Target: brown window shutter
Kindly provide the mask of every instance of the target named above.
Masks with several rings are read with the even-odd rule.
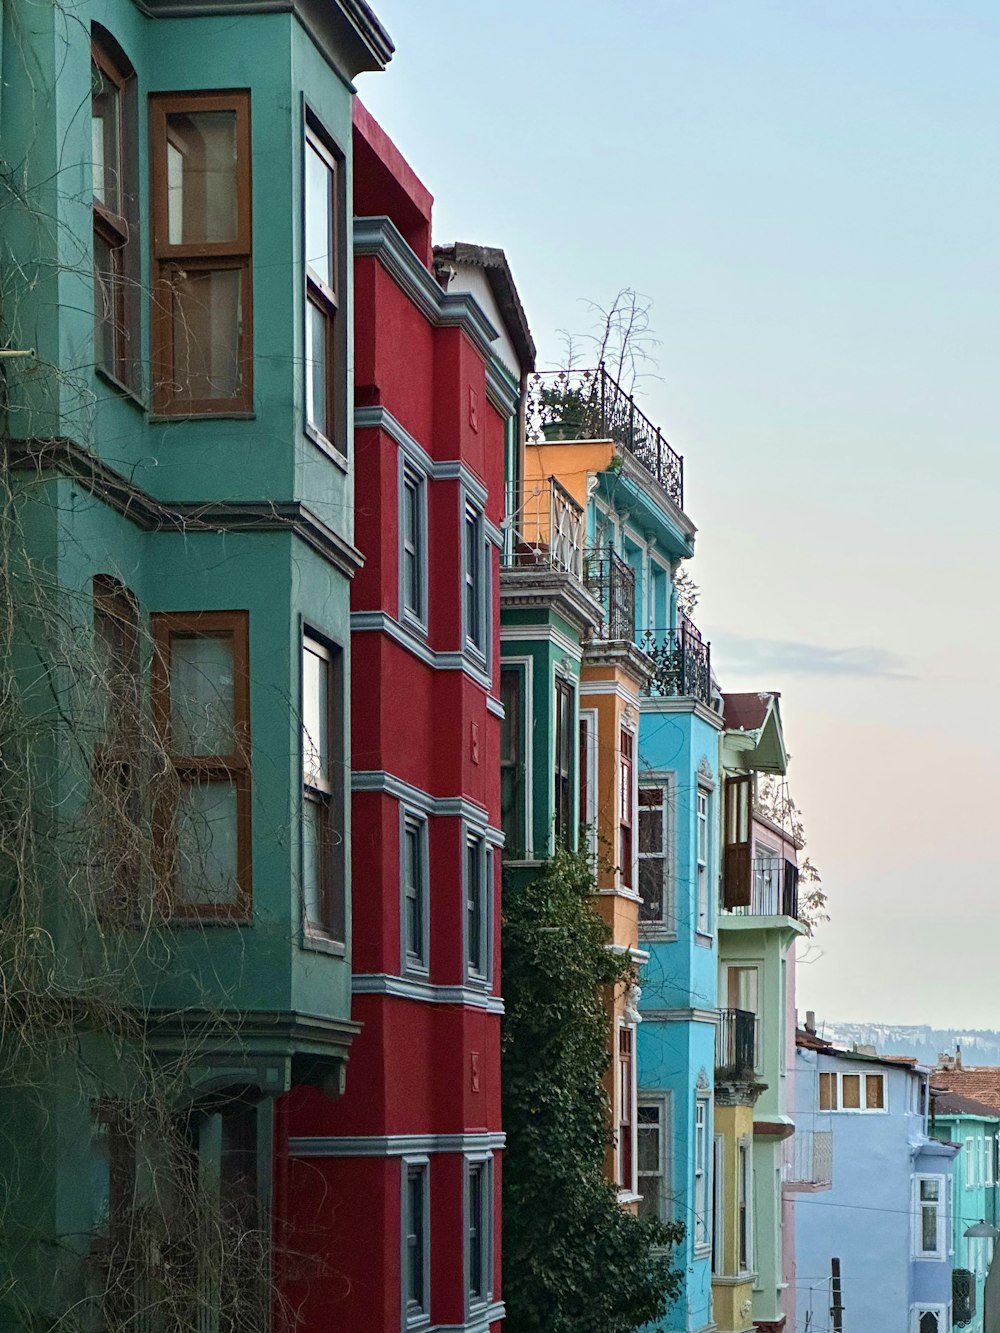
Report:
[[[752,776],[748,775],[725,779],[725,791],[723,873],[723,907],[729,909],[751,905],[752,892],[752,844],[750,824],[752,789]]]

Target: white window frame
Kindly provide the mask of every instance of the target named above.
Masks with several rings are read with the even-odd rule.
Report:
[[[727,1270],[725,1249],[726,1235],[725,1182],[725,1136],[715,1133],[713,1140],[713,1161],[712,1180],[713,1192],[712,1229],[711,1233],[712,1253],[711,1269],[713,1276],[726,1276]]]
[[[400,1226],[401,1279],[400,1286],[401,1316],[401,1327],[403,1331],[425,1327],[430,1324],[431,1284],[431,1243],[430,1180],[430,1159],[426,1156],[402,1156],[401,1161],[401,1193]],[[423,1307],[410,1306],[407,1290],[409,1268],[408,1259],[410,1223],[409,1214],[409,1178],[411,1170],[420,1170],[422,1177],[423,1213],[422,1259],[424,1302]]]
[[[489,666],[491,645],[490,628],[491,547],[486,537],[485,518],[482,508],[466,495],[462,504],[461,555],[462,626],[464,651],[473,655],[482,665]],[[468,599],[470,588],[475,600],[479,622],[479,636],[473,634],[468,615]],[[470,521],[474,529],[475,548],[478,554],[478,570],[469,569],[468,538]]]
[[[970,1190],[974,1188],[976,1183],[978,1159],[975,1150],[975,1137],[967,1136],[964,1141],[965,1161],[964,1165],[965,1189]]]
[[[911,1307],[911,1314],[910,1323],[911,1333],[920,1333],[920,1318],[927,1313],[937,1315],[939,1320],[938,1333],[951,1333],[952,1326],[951,1309],[951,1304],[934,1304],[922,1303]]]
[[[835,1071],[831,1070],[819,1070],[818,1074],[835,1074],[836,1104],[831,1108],[820,1108],[817,1096],[817,1108],[824,1113],[830,1112],[841,1114],[866,1114],[870,1115],[887,1114],[889,1109],[889,1084],[885,1072],[871,1072],[864,1070]],[[843,1094],[842,1085],[844,1077],[859,1077],[860,1107],[844,1107],[843,1102]],[[882,1106],[869,1108],[867,1104],[867,1093],[866,1086],[868,1078],[878,1079],[882,1080]]]
[[[399,458],[398,482],[399,618],[426,636],[428,626],[428,476],[401,452]],[[406,547],[405,528],[406,493],[408,485],[413,487],[416,497],[416,515],[417,531],[413,554],[415,562],[418,606],[410,607],[407,603],[405,564]]]
[[[486,840],[485,829],[464,825],[464,853],[462,874],[463,894],[463,947],[464,969],[467,981],[475,985],[490,986],[492,977],[493,885],[493,852]],[[473,967],[469,949],[470,886],[469,881],[469,851],[472,847],[477,850],[480,899],[480,954],[483,964],[482,970]]]
[[[639,1112],[646,1107],[656,1109],[658,1113],[658,1154],[657,1171],[653,1173],[641,1173],[659,1182],[658,1193],[655,1215],[661,1222],[670,1222],[673,1216],[673,1203],[671,1183],[672,1167],[669,1148],[672,1141],[671,1108],[671,1094],[667,1091],[655,1091],[643,1090],[636,1094],[636,1192],[644,1199],[639,1188]]]
[[[754,1215],[755,1211],[754,1188],[754,1176],[752,1146],[753,1142],[752,1136],[745,1136],[740,1139],[738,1146],[738,1163],[737,1198],[743,1193],[746,1222],[746,1253],[747,1265],[741,1273],[756,1273]],[[737,1235],[737,1258],[739,1247],[739,1239]]]
[[[730,973],[737,971],[747,971],[755,973],[755,1008],[743,1012],[751,1012],[755,1015],[754,1042],[754,1072],[759,1072],[761,1068],[762,1040],[762,999],[764,966],[761,959],[735,959],[722,964],[721,992],[725,999],[725,1008],[738,1008],[730,1000]]]
[[[642,853],[641,846],[641,826],[644,807],[638,803],[636,831],[636,870],[635,891],[641,898],[640,887],[641,869],[643,860],[661,860],[663,864],[663,908],[660,918],[651,920],[639,920],[640,937],[659,938],[675,935],[676,930],[674,817],[674,795],[676,788],[676,774],[670,771],[642,770],[637,785],[637,803],[641,790],[648,788],[658,788],[662,790],[661,822],[662,853]]]
[[[932,1173],[915,1173],[912,1178],[912,1250],[913,1258],[920,1261],[942,1261],[948,1258],[948,1201],[947,1178],[944,1174]],[[929,1204],[936,1204],[935,1214],[936,1248],[932,1251],[922,1249],[924,1207]],[[924,1200],[920,1192],[923,1184],[932,1182],[937,1185],[938,1195],[937,1200]],[[925,1308],[933,1311],[937,1307],[929,1306]]]
[[[427,816],[401,804],[400,809],[400,856],[399,860],[401,972],[427,975],[429,971],[430,929],[430,898],[429,831]],[[406,838],[407,830],[413,830],[417,835],[418,878],[417,882],[421,937],[419,954],[412,954],[408,948]]]
[[[637,1188],[638,1168],[637,1154],[638,1150],[637,1132],[638,1122],[637,1109],[638,1103],[637,1062],[637,1029],[635,1024],[618,1021],[615,1026],[615,1101],[614,1110],[616,1135],[615,1152],[616,1179],[619,1183],[618,1188],[619,1202],[633,1202],[639,1197]],[[621,1124],[621,1070],[620,1039],[622,1030],[631,1033],[630,1092],[631,1120],[630,1124],[632,1169],[630,1181],[623,1180],[622,1157],[619,1129]]]
[[[709,1149],[711,1134],[710,1102],[707,1095],[698,1095],[695,1100],[694,1139],[694,1159],[693,1240],[695,1252],[699,1254],[709,1253],[711,1247],[711,1155]]]
[[[696,923],[697,933],[708,936],[712,934],[710,875],[712,850],[711,833],[711,790],[699,783],[696,796],[696,830],[695,851],[696,873]]]
[[[988,1134],[982,1137],[983,1151],[984,1173],[984,1186],[988,1188],[994,1186],[994,1181],[992,1143]]]
[[[463,1191],[463,1287],[467,1317],[489,1305],[493,1296],[493,1284],[494,1176],[492,1155],[488,1153],[471,1153],[464,1156]],[[483,1268],[483,1291],[476,1297],[472,1296],[469,1283],[471,1260],[471,1195],[470,1180],[472,1167],[481,1167],[483,1184],[482,1195],[482,1209],[478,1231],[482,1246]]]

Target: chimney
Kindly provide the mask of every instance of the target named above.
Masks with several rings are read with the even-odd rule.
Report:
[[[963,1069],[962,1061],[961,1048],[960,1044],[956,1042],[954,1067],[959,1070]]]
[[[816,1028],[815,1011],[807,1010],[805,1016],[805,1031],[811,1035],[816,1036]]]

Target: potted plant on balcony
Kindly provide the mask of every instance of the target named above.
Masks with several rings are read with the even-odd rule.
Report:
[[[560,375],[554,384],[544,386],[540,391],[539,400],[542,433],[546,441],[563,441],[579,439],[585,435],[588,401],[584,387],[571,385],[567,377]]]

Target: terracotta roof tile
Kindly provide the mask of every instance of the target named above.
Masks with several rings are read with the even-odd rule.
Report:
[[[936,1081],[938,1076],[933,1074],[931,1088],[931,1104],[934,1114],[939,1116],[958,1115],[966,1115],[997,1119],[1000,1114],[996,1109],[970,1097],[938,1089]]]
[[[933,1086],[966,1098],[973,1099],[988,1108],[995,1114],[1000,1114],[1000,1067],[987,1066],[973,1067],[959,1069],[934,1071],[932,1078]]]

